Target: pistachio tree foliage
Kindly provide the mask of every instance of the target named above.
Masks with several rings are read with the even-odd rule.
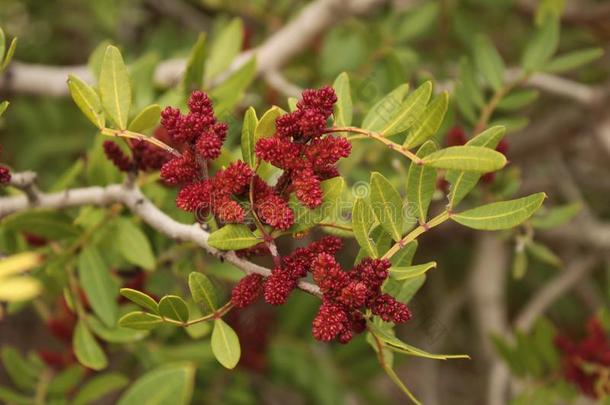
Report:
[[[546,199],[545,193],[520,194],[515,171],[506,170],[506,132],[525,125],[518,111],[537,100],[537,91],[528,87],[528,80],[538,72],[563,72],[599,58],[598,48],[556,55],[559,39],[559,12],[551,6],[541,9],[515,74],[508,74],[503,58],[486,35],[473,37],[472,52],[458,61],[456,85],[451,88],[432,79],[403,83],[366,105],[366,82],[353,83],[348,72],[342,72],[333,81],[257,111],[244,96],[256,75],[257,57],[233,63],[241,47],[243,26],[238,18],[225,25],[210,44],[203,33],[192,47],[179,83],[154,100],[146,97],[146,68],[141,60],[127,67],[118,45],[102,44],[91,55],[89,66],[95,81],[72,75],[65,79],[74,105],[90,123],[95,141],[85,160],[77,160],[46,193],[41,191],[22,174],[0,165],[0,177],[6,196],[0,197],[2,236],[11,253],[0,261],[0,297],[12,314],[46,300],[61,300],[61,314],[46,320],[52,330],[63,337],[63,350],[27,356],[8,346],[2,348],[2,361],[15,386],[0,388],[0,398],[10,403],[89,403],[117,391],[119,404],[154,403],[190,403],[193,393],[200,357],[213,357],[230,373],[236,373],[245,346],[252,357],[251,335],[242,336],[235,317],[247,318],[250,305],[290,306],[293,295],[311,295],[316,311],[295,319],[306,324],[317,345],[355,345],[364,340],[371,350],[347,357],[346,367],[356,366],[363,356],[370,356],[412,402],[419,402],[394,369],[399,355],[438,360],[469,361],[469,354],[432,354],[399,337],[394,328],[410,328],[410,321],[420,315],[408,304],[424,284],[429,271],[451,271],[416,257],[420,237],[429,232],[455,232],[447,223],[480,231],[504,231],[516,239],[515,277],[525,277],[526,254],[554,263],[557,255],[533,238],[533,230],[568,221],[576,210],[569,206],[536,214]],[[559,367],[552,326],[542,321],[531,338],[521,334],[516,346],[499,338],[493,341],[517,374],[539,376]],[[374,144],[383,147],[396,168],[358,167]],[[15,49],[15,39],[5,48],[4,33],[0,37],[1,69],[8,65]],[[519,363],[518,347],[542,358],[535,366]],[[444,134],[457,115],[471,130],[471,137],[455,127],[444,141]],[[145,280],[170,268],[172,275],[159,278],[154,293],[147,290]],[[426,5],[412,19],[413,24],[438,11]],[[346,170],[368,170],[367,179],[354,182]],[[579,352],[576,344],[563,341],[562,351]],[[136,366],[140,376],[131,383],[125,375]],[[175,361],[151,361],[148,351],[155,355]],[[290,347],[279,341],[277,357]],[[186,333],[193,343],[177,345]],[[499,191],[491,194],[486,187],[493,182]],[[601,333],[596,322],[591,333]],[[0,115],[9,104],[1,103]]]

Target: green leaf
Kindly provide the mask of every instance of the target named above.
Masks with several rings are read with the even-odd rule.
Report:
[[[407,149],[413,148],[422,144],[436,133],[443,122],[448,106],[449,97],[447,92],[442,92],[427,106],[425,111],[420,118],[416,121],[413,129],[409,134],[404,144]]]
[[[542,204],[546,196],[544,193],[539,193],[513,200],[492,203],[459,213],[451,215],[451,219],[463,225],[474,229],[487,230],[493,230],[508,229],[517,226],[529,218]]]
[[[497,109],[503,111],[512,111],[520,109],[530,104],[536,100],[539,95],[539,91],[532,89],[527,89],[525,90],[519,90],[511,92],[508,96],[504,97],[497,105]]]
[[[119,390],[127,386],[129,382],[129,379],[121,374],[117,373],[105,373],[107,374],[96,375],[86,382],[80,390],[74,399],[73,405],[85,405],[93,403],[101,399],[111,392]]]
[[[385,136],[390,136],[404,131],[412,126],[419,118],[424,111],[432,93],[432,81],[427,81],[406,97],[394,114],[390,116],[386,123],[379,132]]]
[[[83,113],[96,127],[102,129],[105,125],[105,118],[101,102],[99,97],[95,90],[86,83],[77,77],[70,74],[67,82],[72,98]]]
[[[38,380],[41,371],[40,368],[24,357],[14,348],[7,345],[3,341],[3,346],[1,350],[1,354],[3,369],[17,387],[24,390],[29,390],[34,388]]]
[[[368,256],[375,258],[379,256],[376,245],[369,236],[369,232],[375,220],[375,215],[367,202],[361,198],[357,198],[354,203],[352,211],[352,226],[354,235],[360,247],[363,248]]]
[[[353,110],[349,77],[347,73],[343,72],[336,79],[333,85],[333,87],[337,95],[337,101],[334,106],[334,125],[337,127],[343,127],[351,125],[352,120]]]
[[[589,48],[587,49],[574,51],[557,57],[546,64],[543,69],[545,72],[554,73],[563,73],[575,69],[602,57],[605,51],[601,48]]]
[[[272,137],[276,130],[275,120],[286,112],[279,107],[273,106],[264,113],[260,120],[259,120],[254,133],[254,145],[260,138]]]
[[[186,303],[181,297],[174,295],[165,295],[159,302],[158,309],[159,307],[159,312],[162,317],[167,318],[185,323],[188,321],[189,316],[189,312],[188,307]]]
[[[199,34],[196,42],[190,51],[182,81],[182,87],[187,94],[189,94],[194,90],[198,90],[203,89],[205,68],[206,46],[206,35],[204,32]]]
[[[86,367],[96,370],[100,370],[106,368],[108,363],[106,355],[97,342],[87,327],[83,320],[79,320],[75,328],[72,342],[75,355],[79,362]]]
[[[0,117],[2,116],[8,107],[10,103],[8,101],[4,101],[0,103]]]
[[[523,54],[521,64],[526,71],[530,72],[542,69],[556,51],[559,43],[559,23],[558,19],[551,17],[547,17],[542,25],[537,31],[532,39],[528,41]]]
[[[246,225],[240,224],[228,224],[210,234],[208,241],[209,245],[217,249],[224,250],[235,250],[244,249],[255,245],[261,242],[261,238],[257,237]]]
[[[127,70],[120,52],[115,46],[108,46],[105,53],[100,74],[99,83],[99,88],[103,107],[113,121],[119,129],[126,129],[131,102],[131,93],[130,82]]]
[[[562,263],[561,259],[551,250],[546,246],[542,244],[533,241],[529,241],[525,246],[528,252],[533,256],[542,262],[550,265],[556,267],[560,267]]]
[[[161,404],[184,405],[190,404],[192,398],[195,370],[191,364],[185,364],[177,363],[162,366],[146,373],[131,385],[127,391],[122,395],[117,404],[120,405],[152,405]]]
[[[539,212],[531,219],[532,226],[537,229],[550,229],[568,222],[574,218],[580,211],[582,207],[581,207],[580,203],[573,203],[551,208],[543,212]]]
[[[371,207],[376,217],[381,225],[392,237],[395,242],[401,240],[403,221],[404,221],[402,200],[398,192],[386,178],[378,172],[371,173],[370,185],[371,189],[370,198]]]
[[[48,385],[47,391],[49,396],[63,395],[67,392],[72,391],[75,387],[81,383],[85,373],[85,369],[79,365],[73,365],[64,369],[55,375],[51,380]]]
[[[426,273],[430,269],[436,268],[437,264],[436,262],[430,262],[423,264],[404,267],[392,267],[390,270],[390,275],[395,279],[399,281],[414,278]]]
[[[503,86],[504,78],[504,72],[505,68],[504,63],[500,55],[489,39],[484,36],[478,36],[474,42],[474,58],[476,66],[480,73],[486,81],[493,89],[497,91]]]
[[[214,319],[214,328],[212,333],[211,342],[212,352],[221,365],[228,369],[233,369],[237,364],[241,355],[241,350],[239,340],[237,335],[232,328],[221,319]]]
[[[119,250],[124,259],[130,263],[141,267],[147,270],[153,270],[155,267],[155,258],[149,240],[141,229],[130,220],[125,218],[119,218],[117,221],[117,242]]]
[[[4,59],[0,68],[0,72],[7,68],[8,65],[11,61],[14,55],[15,49],[16,51],[17,41],[17,37],[13,38],[6,53],[4,57]]]
[[[80,232],[78,228],[71,224],[71,218],[63,213],[54,211],[42,210],[31,211],[13,214],[0,220],[3,230],[8,231],[25,231],[50,240],[57,240],[79,236]]]
[[[474,188],[481,177],[481,173],[451,170],[445,174],[446,180],[451,184],[451,188],[448,197],[450,208],[454,207]],[[495,149],[505,133],[505,128],[501,126],[493,126],[482,132],[467,142],[467,146],[475,146],[486,147],[491,149]]]
[[[381,340],[383,341],[386,346],[394,351],[414,356],[440,360],[457,359],[469,359],[470,357],[466,355],[433,354],[417,348],[402,341],[395,336],[380,328],[372,322],[367,322],[367,329]]]
[[[144,312],[139,311],[128,313],[121,317],[118,322],[119,326],[138,330],[149,330],[154,328],[158,326],[163,323],[162,319],[159,316]]]
[[[364,119],[362,124],[362,128],[370,131],[379,132],[384,127],[391,117],[396,113],[409,89],[409,84],[402,84],[380,100],[369,110]]]
[[[118,315],[118,306],[116,301],[117,295],[117,287],[110,274],[110,269],[104,262],[98,250],[93,246],[89,246],[82,250],[78,257],[78,274],[80,283],[86,294],[90,304],[95,314],[108,326],[113,327],[116,323]]]
[[[236,71],[210,91],[210,96],[214,102],[214,108],[218,115],[222,117],[232,113],[232,111],[236,105],[242,98],[246,89],[254,79],[256,75],[256,60],[253,56]]]
[[[406,267],[411,265],[414,256],[418,246],[417,240],[414,240],[408,243],[395,254],[394,254],[391,259],[392,266],[399,267]]]
[[[399,25],[397,30],[395,33],[395,41],[407,41],[416,37],[430,29],[434,26],[436,26],[435,21],[439,15],[440,5],[436,3],[425,3],[411,10],[410,7],[408,13],[400,19]]]
[[[243,24],[239,18],[234,18],[227,26],[222,29],[212,43],[206,66],[206,80],[210,79],[223,72],[229,67],[233,60],[239,53],[242,47],[243,33]]]
[[[157,302],[150,296],[140,291],[134,289],[128,288],[120,288],[120,294],[124,297],[128,299],[138,305],[156,314],[159,314],[158,306]]]
[[[246,111],[243,122],[241,137],[241,148],[243,160],[252,168],[256,167],[255,159],[256,161],[255,150],[255,131],[258,125],[258,121],[255,109],[253,107],[249,107]]]
[[[396,300],[405,304],[408,304],[415,294],[422,286],[426,279],[426,275],[422,273],[422,275],[402,281],[395,280],[391,278],[386,280],[383,287],[383,291],[393,296]]]
[[[409,215],[416,214],[420,223],[425,223],[429,206],[432,200],[433,195],[436,188],[436,169],[412,163],[409,168],[407,179],[407,192],[406,196],[409,207]],[[423,158],[437,150],[436,144],[431,140],[422,145],[417,154],[418,157]]]
[[[482,90],[476,75],[476,71],[472,65],[471,61],[465,57],[460,62],[460,74],[459,79],[461,87],[461,91],[471,104],[481,109],[485,104]]]
[[[93,333],[94,335],[107,342],[124,344],[141,340],[149,334],[145,331],[128,329],[118,325],[114,327],[108,327],[96,317],[92,315],[86,315],[86,321],[87,325]]]
[[[2,28],[0,28],[0,63],[4,58],[4,57],[6,49],[6,39],[5,34]]]
[[[159,123],[161,111],[161,107],[157,104],[153,104],[143,109],[131,122],[128,127],[129,130],[134,132],[141,133],[149,129],[156,127]]]
[[[188,283],[191,294],[195,303],[200,304],[204,307],[204,314],[213,313],[218,307],[218,298],[216,290],[208,277],[202,273],[192,272],[189,275]]]
[[[494,150],[488,148],[477,146],[452,146],[432,153],[423,158],[422,163],[425,165],[440,169],[470,171],[482,173],[496,171],[504,167],[507,161],[504,155]]]
[[[295,223],[289,230],[290,233],[301,232],[310,228],[316,224],[335,214],[337,210],[337,202],[345,185],[345,180],[341,177],[337,177],[320,182],[320,186],[322,190],[322,204],[314,209],[310,209],[302,205],[293,192],[289,199],[289,207],[293,210],[294,214]]]

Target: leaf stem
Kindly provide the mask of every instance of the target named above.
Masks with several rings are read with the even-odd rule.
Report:
[[[133,139],[141,141],[147,142],[158,147],[175,156],[181,156],[180,152],[156,138],[147,136],[139,133],[127,130],[117,130],[109,128],[102,128],[100,131],[101,134],[106,136]]]
[[[417,164],[423,164],[422,159],[405,147],[384,137],[382,134],[375,132],[356,127],[335,127],[331,128],[324,129],[324,133],[347,132],[358,133],[363,135],[366,137],[371,138],[380,142],[387,146],[389,148],[398,152],[402,154],[408,158],[412,161]]]
[[[441,224],[450,218],[450,212],[446,210],[441,213],[427,222],[415,228],[399,241],[392,246],[382,257],[384,259],[389,259],[395,254],[403,247],[430,229]]]
[[[179,326],[186,327],[199,323],[211,320],[220,318],[230,311],[233,307],[233,304],[229,301],[224,305],[217,310],[207,315],[191,320],[184,322],[179,321],[169,318],[164,317],[160,317],[164,322],[172,324]]]

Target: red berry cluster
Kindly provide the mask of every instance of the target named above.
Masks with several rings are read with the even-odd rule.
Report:
[[[308,90],[304,91],[295,111],[278,117],[276,121],[276,132],[271,137],[260,139],[257,143],[255,149],[256,155],[262,160],[284,170],[283,174],[278,183],[285,190],[294,191],[298,199],[309,208],[318,207],[322,202],[322,191],[319,182],[338,175],[336,164],[340,158],[349,156],[351,149],[351,145],[345,138],[330,136],[323,137],[328,118],[332,115],[334,102],[338,101],[334,90],[327,86],[317,90]]]
[[[297,286],[300,279],[311,272],[323,295],[321,305],[313,323],[313,335],[317,340],[330,341],[336,338],[342,343],[350,341],[354,334],[362,332],[366,326],[361,310],[370,309],[373,314],[388,322],[401,323],[408,321],[412,316],[406,305],[397,301],[389,295],[382,293],[381,286],[388,276],[389,260],[365,258],[351,271],[344,271],[333,256],[342,248],[341,238],[328,236],[295,251],[282,259],[282,265],[273,269],[271,274],[265,281],[260,275],[249,275],[242,279],[235,287],[232,294],[232,302],[235,307],[242,308],[250,304],[262,294],[269,304],[278,305],[285,303],[289,295]]]
[[[9,183],[11,179],[11,174],[10,169],[1,165],[0,165],[0,185],[5,185]],[[0,144],[0,154],[2,150],[2,147]]]
[[[170,159],[171,155],[165,151],[147,142],[138,140],[129,140],[128,145],[131,150],[131,156],[128,156],[117,144],[112,141],[105,141],[103,144],[104,151],[107,157],[120,171],[127,172],[138,170],[145,171],[151,171],[158,170]]]
[[[370,309],[373,314],[379,316],[384,322],[403,323],[411,319],[411,313],[407,306],[381,291],[381,287],[389,274],[388,270],[391,265],[387,259],[373,259],[366,257],[350,271],[344,272],[331,254],[321,254],[313,261],[313,277],[323,293],[323,299],[322,304],[313,322],[313,333],[316,340],[329,341],[337,338],[342,344],[350,341],[354,333],[361,333],[365,328],[365,324],[361,310]]]
[[[597,318],[593,317],[587,322],[587,335],[581,340],[576,342],[565,336],[558,335],[555,340],[555,344],[559,348],[563,355],[562,362],[563,372],[566,379],[571,382],[577,385],[583,393],[589,396],[597,398],[610,394],[610,381],[600,381],[610,370],[610,338]]]

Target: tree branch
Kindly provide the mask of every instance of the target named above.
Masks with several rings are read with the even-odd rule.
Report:
[[[268,38],[265,42],[255,49],[243,52],[235,59],[230,68],[212,84],[218,84],[239,68],[253,56],[257,57],[257,75],[263,75],[277,71],[296,55],[304,51],[317,36],[328,28],[351,16],[363,14],[384,3],[386,0],[316,0],[308,5],[291,21]],[[90,83],[94,80],[93,76],[85,65],[68,66],[52,66],[31,64],[14,61],[0,79],[0,88],[21,93],[56,96],[68,96],[66,81],[69,74],[73,74]],[[186,59],[173,59],[161,62],[157,67],[154,76],[155,84],[161,87],[170,87],[178,82],[185,68]]]
[[[0,198],[0,219],[12,213],[21,212],[36,208],[51,209],[62,209],[87,205],[95,205],[102,206],[114,203],[121,203],[128,207],[133,213],[157,231],[177,241],[191,241],[204,249],[211,255],[234,265],[248,274],[253,273],[269,276],[271,272],[268,268],[263,267],[239,257],[232,251],[219,251],[208,244],[209,233],[198,224],[184,224],[176,221],[163,212],[150,201],[137,187],[124,184],[115,184],[104,187],[88,187],[71,189],[60,192],[47,194],[37,190],[34,183],[35,179],[31,172],[14,174],[11,184],[34,190],[35,198],[25,195]],[[301,280],[298,286],[301,290],[316,296],[321,296],[318,286]]]

